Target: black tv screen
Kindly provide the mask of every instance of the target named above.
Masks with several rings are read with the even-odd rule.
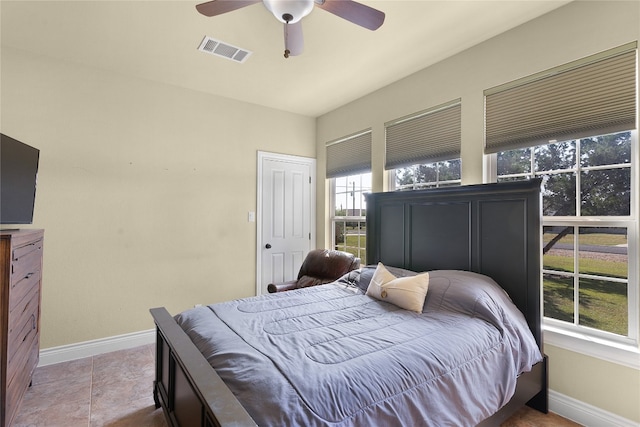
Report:
[[[31,224],[33,220],[39,154],[39,150],[5,135],[0,133],[0,224]]]

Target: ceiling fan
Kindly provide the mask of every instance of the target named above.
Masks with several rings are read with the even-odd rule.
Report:
[[[386,16],[383,12],[352,0],[212,0],[195,6],[199,13],[209,17],[227,13],[257,3],[262,2],[265,6],[278,20],[284,24],[285,57],[300,55],[303,50],[303,37],[301,19],[308,15],[313,9],[314,5],[333,14],[370,30],[377,30],[383,23]]]

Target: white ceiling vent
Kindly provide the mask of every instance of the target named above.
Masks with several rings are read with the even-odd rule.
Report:
[[[200,45],[198,50],[231,60],[237,62],[243,63],[250,56],[252,52],[231,45],[212,38],[207,36],[205,36]]]

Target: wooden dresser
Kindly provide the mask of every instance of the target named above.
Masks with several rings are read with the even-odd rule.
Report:
[[[0,395],[0,427],[5,427],[11,424],[26,390],[30,384],[33,372],[39,360],[40,306],[43,245],[43,230],[31,229],[0,231]]]

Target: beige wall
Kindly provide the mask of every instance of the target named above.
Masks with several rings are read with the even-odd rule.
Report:
[[[153,328],[148,308],[164,305],[174,314],[198,303],[208,303],[255,295],[255,259],[256,223],[247,222],[247,212],[256,210],[257,150],[315,157],[315,119],[61,62],[2,48],[2,132],[41,149],[34,227],[45,229],[45,239],[42,314],[42,349]]]
[[[594,1],[577,1],[461,53],[318,118],[317,129],[318,189],[318,210],[326,214],[326,218],[318,218],[317,235],[325,238],[325,244],[330,244],[330,228],[327,219],[329,214],[327,185],[323,184],[326,162],[324,143],[363,129],[373,128],[373,191],[385,189],[384,169],[384,123],[391,120],[458,98],[462,98],[462,184],[480,183],[483,179],[483,90],[522,77],[560,65],[640,38],[640,2]],[[640,371],[578,354],[556,347],[547,346],[550,357],[550,382],[553,390],[609,411],[640,423]]]

